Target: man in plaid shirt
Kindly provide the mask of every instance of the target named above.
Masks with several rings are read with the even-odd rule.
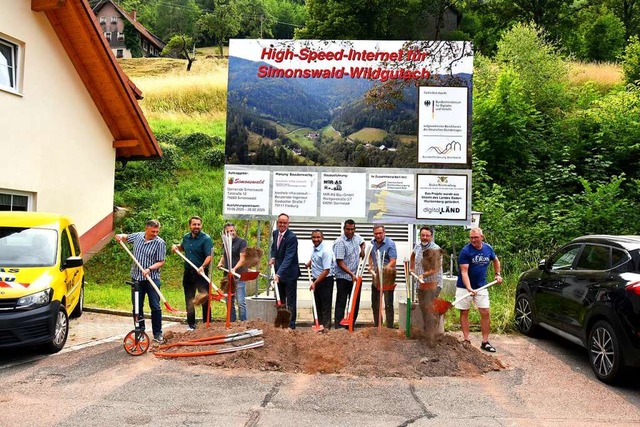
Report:
[[[361,236],[355,233],[356,225],[353,220],[349,219],[344,222],[344,233],[336,241],[333,246],[333,250],[335,258],[334,271],[334,276],[336,280],[336,286],[337,290],[334,316],[336,329],[341,327],[348,328],[348,326],[339,325],[344,316],[347,300],[351,295],[352,288],[356,278],[356,272],[360,258],[364,256],[364,251],[365,243]],[[358,293],[353,315],[353,324],[355,328],[359,307],[361,293]]]

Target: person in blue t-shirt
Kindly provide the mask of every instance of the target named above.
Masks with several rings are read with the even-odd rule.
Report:
[[[486,276],[489,264],[493,264],[495,275],[495,279],[498,283],[502,283],[502,278],[500,274],[501,268],[500,262],[493,249],[489,244],[483,242],[484,237],[481,228],[475,227],[470,230],[470,243],[463,248],[459,255],[459,263],[460,273],[457,281],[456,300],[468,292],[472,294],[463,299],[454,306],[460,310],[460,321],[463,334],[463,344],[470,344],[469,337],[469,322],[468,315],[472,300],[478,308],[481,317],[482,349],[489,352],[496,352],[495,348],[488,341],[490,326],[489,295],[487,288],[478,292],[474,290],[486,285]]]

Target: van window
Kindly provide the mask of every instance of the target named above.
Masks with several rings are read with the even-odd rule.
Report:
[[[56,230],[48,229],[13,227],[0,227],[0,265],[8,267],[29,267],[50,266],[55,264],[57,247],[57,234]]]
[[[61,240],[61,268],[64,263],[66,259],[67,259],[73,255],[71,243],[67,233],[67,232],[66,228],[62,233]]]
[[[74,250],[74,255],[77,256],[81,256],[81,249],[77,231],[74,225],[70,225],[69,228],[69,233],[70,233],[73,246]]]

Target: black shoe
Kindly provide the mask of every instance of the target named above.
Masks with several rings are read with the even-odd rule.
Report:
[[[482,342],[482,343],[480,347],[483,350],[491,353],[495,353],[496,351],[496,350],[488,341],[486,342]]]

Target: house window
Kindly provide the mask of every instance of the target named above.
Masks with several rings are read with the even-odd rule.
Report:
[[[123,49],[117,49],[116,52],[116,57],[119,58],[123,58]]]
[[[16,192],[0,191],[0,211],[27,211],[31,210],[32,201],[31,199],[31,195],[27,193],[20,193]]]
[[[123,32],[118,32],[117,35],[117,40],[120,41],[124,41],[125,37]]]
[[[118,19],[118,17],[116,16],[112,16],[111,19],[111,23],[117,23]]]
[[[143,40],[142,45],[142,47],[144,51],[148,51],[148,47],[149,47],[147,40]]]
[[[0,89],[8,90],[14,92],[20,91],[20,74],[21,70],[19,68],[21,63],[22,51],[22,46],[5,38],[0,33]]]
[[[100,16],[99,19],[100,24],[105,24],[106,22],[106,17],[104,16]]]
[[[111,41],[112,33],[110,32],[104,32],[104,35],[108,41]]]

